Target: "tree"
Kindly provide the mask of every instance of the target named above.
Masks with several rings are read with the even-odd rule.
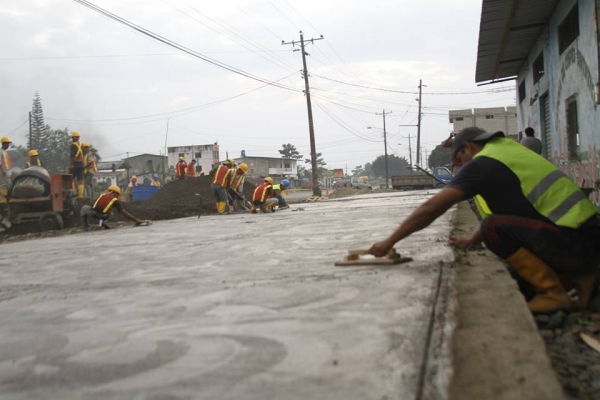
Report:
[[[62,130],[53,130],[47,125],[48,138],[46,140],[44,145],[40,146],[40,157],[46,168],[50,174],[61,173],[66,173],[70,162],[70,146],[72,141],[70,135],[69,130],[66,128]]]
[[[34,97],[31,115],[31,134],[28,143],[29,149],[35,149],[45,151],[49,133],[49,128],[44,121],[43,111],[40,97],[38,92],[36,92]]]
[[[323,167],[327,164],[322,157],[322,153],[317,153],[317,171],[318,175],[322,175],[323,173],[327,171],[327,169]],[[305,159],[305,163],[308,164],[312,165],[312,160],[310,159]]]
[[[358,165],[350,172],[352,172],[352,176],[356,177],[360,176],[364,174],[364,169],[362,165]]]
[[[303,158],[303,155],[299,154],[299,153],[295,146],[289,143],[287,144],[282,144],[282,150],[278,150],[279,152],[282,156],[282,158],[286,158],[299,160]]]
[[[451,166],[451,149],[443,147],[444,146],[440,144],[433,150],[428,158],[428,165],[430,168],[447,166],[445,167]]]
[[[400,175],[406,175],[410,174],[409,165],[408,161],[403,157],[398,157],[394,155],[388,155],[388,168],[389,176]],[[381,155],[372,164],[372,172],[374,176],[381,177],[385,177],[386,173],[385,166],[385,156]]]

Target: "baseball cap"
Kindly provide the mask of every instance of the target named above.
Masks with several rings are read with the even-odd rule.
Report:
[[[475,127],[468,127],[461,130],[454,138],[452,148],[452,153],[454,158],[457,152],[461,149],[466,142],[484,141],[494,137],[504,137],[505,135],[502,131],[492,132],[487,132],[481,128]]]

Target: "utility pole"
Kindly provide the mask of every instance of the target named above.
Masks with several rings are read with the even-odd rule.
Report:
[[[421,122],[421,118],[422,96],[422,80],[420,79],[419,87],[418,108],[418,114],[417,135],[417,147],[416,164],[421,167],[420,156],[420,140]]]
[[[170,119],[167,119],[167,124],[166,128],[165,141],[164,151],[165,157],[165,164],[163,172],[163,184],[166,183],[166,178],[168,175],[168,156],[167,141],[169,129],[169,123]]]
[[[382,114],[376,113],[376,115],[382,115],[383,117],[384,145],[385,162],[386,182],[386,188],[389,189],[389,181],[388,162],[387,143],[386,124],[386,112],[384,108]],[[391,111],[387,113],[387,114],[391,114],[392,112]]]
[[[32,129],[31,110],[29,113],[29,142],[30,150],[35,148],[34,144],[32,140]]]
[[[305,92],[307,103],[307,105],[311,152],[312,180],[313,196],[321,196],[321,190],[318,184],[317,156],[314,133],[314,128],[310,95],[310,90],[309,86],[308,73],[306,62],[306,55],[309,55],[305,51],[305,43],[302,30],[300,33],[300,42],[303,65],[303,70],[305,85]],[[315,40],[320,40],[324,39],[322,35],[316,39],[313,38],[306,40],[313,44]],[[282,45],[292,44],[293,48],[298,42],[292,41],[287,43],[282,40]],[[296,48],[294,51],[298,51]]]
[[[409,133],[408,137],[409,143],[409,161],[411,169],[410,170],[412,175],[412,155],[411,140],[411,136]]]

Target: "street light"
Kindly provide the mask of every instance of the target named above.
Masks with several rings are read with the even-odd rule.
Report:
[[[387,143],[387,139],[385,125],[385,110],[383,114],[384,116],[384,120],[383,118],[384,124],[383,132],[384,134],[384,146],[385,162],[386,182],[386,189],[389,189],[389,181],[388,162]],[[367,129],[373,129],[373,127],[367,127]],[[378,129],[382,129],[380,128],[375,128]]]

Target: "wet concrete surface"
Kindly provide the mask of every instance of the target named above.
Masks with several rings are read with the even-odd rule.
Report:
[[[414,258],[413,262],[392,267],[333,267],[334,260],[343,258],[348,249],[366,248],[392,231],[407,214],[430,195],[426,192],[402,192],[390,194],[367,195],[319,203],[293,205],[290,210],[266,214],[243,214],[160,221],[149,227],[126,228],[1,245],[0,259],[0,396],[4,399],[308,399],[413,399],[419,393],[429,326],[442,264],[455,259],[446,241],[451,228],[450,213],[396,247],[402,255]]]

